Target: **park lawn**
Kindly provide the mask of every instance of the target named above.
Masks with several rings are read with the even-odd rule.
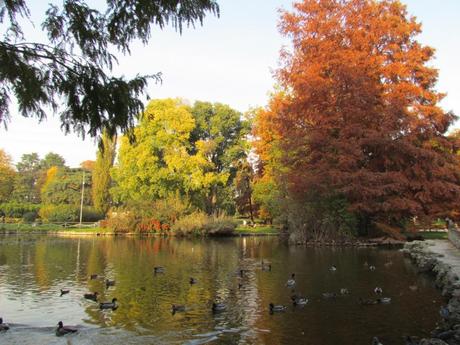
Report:
[[[62,225],[54,224],[38,224],[34,226],[31,224],[25,224],[18,223],[14,224],[0,224],[0,232],[22,232],[26,233],[35,232],[41,232],[45,233],[52,232],[79,232],[96,233],[107,232],[107,229],[102,228],[98,227],[63,227]]]
[[[279,233],[279,229],[273,226],[258,226],[254,227],[246,226],[240,226],[236,227],[235,232],[237,234],[277,234]]]

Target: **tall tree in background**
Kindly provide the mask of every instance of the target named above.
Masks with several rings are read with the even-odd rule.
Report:
[[[117,163],[112,171],[114,182],[112,193],[117,202],[123,203],[142,200],[151,201],[179,195],[199,209],[209,214],[223,212],[234,213],[235,209],[233,184],[238,162],[245,158],[247,147],[244,136],[248,131],[240,113],[225,105],[197,102],[192,108],[178,99],[165,99],[161,100],[153,100],[147,105],[139,124],[134,130],[135,142],[130,142],[128,137],[122,137]]]
[[[232,190],[235,177],[237,172],[237,168],[246,158],[248,150],[246,136],[250,130],[250,121],[243,119],[243,115],[229,106],[224,104],[196,101],[191,109],[196,125],[191,135],[190,142],[191,140],[192,153],[197,153],[201,149],[205,148],[204,158],[209,162],[207,172],[219,176],[228,175],[227,179],[216,179],[214,183],[210,183],[208,188],[199,192],[204,195],[202,208],[209,214],[221,211],[225,211],[228,213],[234,213],[234,194]]]
[[[356,216],[360,229],[366,232],[371,225],[382,223],[396,225],[408,217],[416,215],[440,215],[460,200],[460,179],[456,169],[457,161],[452,144],[444,135],[455,116],[445,112],[437,105],[444,95],[434,90],[438,72],[426,64],[433,58],[434,49],[421,45],[416,39],[422,28],[414,18],[408,16],[405,6],[398,1],[346,0],[306,0],[294,4],[294,12],[283,12],[280,27],[282,33],[292,38],[292,50],[284,50],[281,56],[282,66],[277,73],[278,79],[285,92],[273,113],[269,114],[283,153],[281,160],[284,169],[281,173],[285,179],[290,196],[298,201],[343,207]]]
[[[190,134],[195,126],[195,122],[186,105],[179,100],[171,99],[153,100],[147,105],[139,124],[134,130],[135,142],[131,143],[127,136],[122,137],[118,157],[118,161],[112,171],[112,177],[116,183],[112,189],[112,194],[117,203],[124,203],[131,200],[137,201],[141,200],[152,201],[166,197],[177,192],[183,195],[187,193],[192,189],[200,188],[202,179],[202,170],[197,165],[197,161],[192,159],[188,151]]]
[[[111,202],[110,192],[111,182],[110,170],[112,169],[114,163],[116,152],[117,136],[111,137],[105,131],[102,136],[101,145],[98,151],[94,168],[92,175],[92,197],[95,208],[99,211],[105,214],[109,209]]]
[[[215,0],[162,0],[152,1],[134,0],[130,1],[106,0],[106,6],[98,9],[90,7],[87,2],[80,0],[69,0],[48,5],[45,18],[41,26],[48,39],[42,42],[34,42],[25,36],[21,26],[22,19],[30,19],[31,15],[26,0],[18,1],[0,1],[0,26],[5,34],[0,41],[0,124],[6,125],[9,118],[9,105],[13,97],[17,100],[20,113],[26,117],[35,117],[41,120],[46,117],[45,107],[50,106],[55,112],[59,111],[62,127],[67,132],[73,130],[82,135],[96,136],[105,128],[112,137],[118,130],[126,131],[134,125],[134,118],[143,110],[143,103],[139,98],[144,92],[149,78],[160,79],[160,73],[149,76],[138,76],[130,80],[110,74],[117,60],[111,49],[124,54],[130,53],[130,45],[135,39],[147,45],[151,35],[152,26],[163,28],[170,23],[181,32],[184,25],[202,24],[204,18],[207,13],[219,14],[219,8]]]
[[[84,205],[92,205],[91,198],[91,173],[85,171],[85,175],[82,169],[61,168],[53,167],[48,170],[48,179],[41,191],[41,196],[43,204],[58,205],[80,205],[81,200],[82,180],[84,176],[85,190],[83,200]]]
[[[11,157],[2,149],[0,149],[0,203],[4,202],[9,201],[11,195],[13,191],[13,186],[16,174],[12,161]]]
[[[62,156],[58,154],[53,152],[48,152],[45,156],[40,162],[40,167],[42,170],[46,170],[54,166],[57,167],[65,167],[65,160]]]
[[[17,163],[16,167],[18,172],[14,184],[14,189],[12,197],[15,201],[26,203],[40,203],[40,189],[38,186],[38,182],[41,175],[40,172],[40,159],[37,153],[34,152],[29,154],[23,154],[20,162]]]

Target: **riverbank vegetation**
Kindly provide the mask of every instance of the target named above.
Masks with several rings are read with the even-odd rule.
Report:
[[[276,76],[277,85],[266,106],[242,113],[224,104],[168,98],[151,100],[137,116],[134,125],[122,133],[114,132],[115,123],[102,130],[96,161],[84,161],[79,168],[69,168],[61,156],[51,152],[41,159],[36,153],[25,154],[15,167],[7,153],[0,149],[0,215],[5,221],[48,222],[100,221],[103,229],[119,233],[135,232],[199,236],[238,233],[241,229],[272,232],[280,230],[289,233],[293,242],[344,240],[355,236],[374,237],[384,234],[400,239],[407,233],[432,227],[433,222],[442,223],[445,217],[459,218],[460,185],[459,134],[447,132],[456,117],[438,106],[444,95],[435,89],[438,73],[430,64],[435,51],[416,40],[422,28],[400,2],[359,0],[334,2],[305,0],[295,4],[293,10],[281,12],[280,27],[282,34],[292,39],[292,46],[283,50]],[[244,225],[235,220],[245,216]]]

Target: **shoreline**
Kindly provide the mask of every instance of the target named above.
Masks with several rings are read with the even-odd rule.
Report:
[[[409,257],[415,266],[419,269],[419,273],[427,273],[435,276],[435,285],[441,291],[441,295],[447,300],[446,306],[441,309],[440,313],[443,319],[441,325],[436,325],[431,334],[432,338],[426,339],[422,339],[419,344],[422,345],[438,344],[436,345],[460,344],[460,280],[459,276],[460,268],[460,252],[449,241],[443,240],[430,240],[428,241],[416,241],[405,244],[403,249],[401,250],[405,256]]]
[[[0,235],[51,235],[74,237],[80,236],[113,237],[178,237],[177,235],[169,233],[170,234],[152,233],[142,233],[134,232],[122,233],[98,231],[86,231],[58,230],[15,230],[0,230]],[[259,233],[241,232],[237,232],[231,235],[219,236],[203,236],[213,238],[220,237],[248,237],[255,236],[253,237],[270,236],[279,236],[279,233]]]

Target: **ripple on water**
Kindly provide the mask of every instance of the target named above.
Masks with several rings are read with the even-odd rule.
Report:
[[[442,300],[431,279],[417,274],[413,266],[396,251],[375,249],[286,247],[275,238],[205,240],[104,238],[58,239],[51,237],[38,237],[34,240],[0,242],[0,311],[6,322],[16,321],[24,324],[0,335],[0,344],[86,344],[142,345],[161,344],[261,344],[274,345],[303,343],[306,338],[313,344],[368,345],[374,335],[388,344],[400,342],[402,334],[426,335],[439,319],[438,311]],[[120,307],[115,311],[100,311],[97,303],[83,299],[83,293],[99,291],[101,301],[108,301],[117,296]],[[380,286],[393,303],[386,305],[362,306],[357,303],[358,298],[375,298],[374,288]],[[78,334],[57,338],[54,334],[54,326],[59,321],[80,326]],[[309,298],[309,304],[301,309],[293,309],[291,295],[295,293]],[[349,295],[327,300],[321,297],[324,292],[338,292],[345,287],[351,291]],[[269,303],[288,305],[286,313],[270,315],[268,311]],[[214,315],[210,308],[213,301],[226,303],[228,310]],[[171,304],[186,305],[186,311],[171,315]],[[292,272],[296,272],[296,286],[292,289],[285,286]],[[261,269],[261,259],[272,262],[272,271],[266,271]],[[165,266],[165,274],[154,275],[152,271],[154,266]],[[104,279],[116,279],[116,286],[106,289]],[[60,297],[59,288],[70,288],[70,293]],[[101,279],[89,280],[89,275],[97,273]],[[332,264],[337,266],[337,271],[332,274],[329,270]],[[191,276],[197,279],[197,284],[188,284]],[[377,266],[375,271],[370,271],[365,264]],[[412,291],[408,286],[418,286]]]

